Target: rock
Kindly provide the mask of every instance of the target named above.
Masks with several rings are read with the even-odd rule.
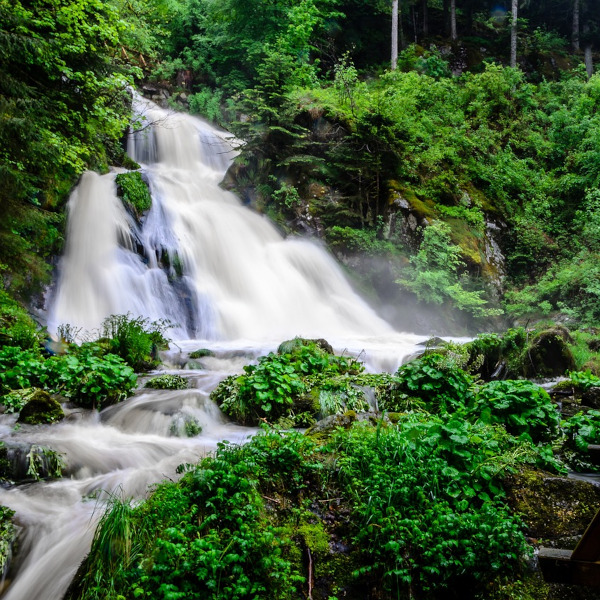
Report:
[[[528,346],[524,358],[523,370],[525,377],[554,377],[564,375],[567,370],[575,370],[576,366],[574,358],[567,342],[573,342],[569,332],[564,326],[558,325],[535,334]]]
[[[582,392],[581,399],[581,403],[584,405],[597,410],[600,410],[600,387],[595,386],[589,388]]]
[[[507,502],[517,513],[521,514],[527,528],[527,535],[532,538],[544,538],[544,544],[556,547],[573,547],[588,526],[600,505],[600,487],[586,481],[553,475],[527,467],[517,474],[509,475],[505,480],[505,487],[507,491]]]
[[[214,352],[210,350],[205,348],[201,348],[190,353],[189,358],[192,359],[198,359],[206,357],[211,357],[215,356]]]
[[[334,354],[332,346],[324,339],[307,339],[298,337],[291,340],[287,340],[281,343],[277,351],[278,354],[284,354],[291,353],[303,346],[313,343],[317,345],[320,349],[329,354]]]
[[[54,423],[63,419],[65,415],[59,402],[51,397],[48,393],[43,390],[36,389],[27,403],[20,412],[18,422],[33,425]]]

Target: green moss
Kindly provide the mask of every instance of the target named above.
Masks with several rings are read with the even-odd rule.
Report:
[[[190,353],[189,358],[192,359],[198,359],[206,357],[210,357],[214,356],[214,352],[208,349],[202,348],[204,349],[199,349]]]
[[[152,201],[148,187],[139,171],[132,171],[125,173],[121,173],[116,176],[117,192],[126,207],[134,212],[134,215],[139,219],[144,213],[150,209]]]
[[[8,567],[11,554],[11,549],[16,537],[16,531],[12,519],[15,512],[4,506],[0,506],[0,580],[2,580]]]
[[[59,402],[53,398],[46,392],[42,390],[35,390],[28,402],[21,410],[19,415],[18,422],[31,425],[55,423],[63,419],[65,415]]]

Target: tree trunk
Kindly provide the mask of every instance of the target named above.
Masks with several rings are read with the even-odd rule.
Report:
[[[511,28],[510,53],[510,66],[514,68],[517,66],[517,30],[518,8],[518,0],[512,0]]]
[[[584,59],[588,78],[592,77],[594,70],[593,64],[592,47],[591,43],[585,44],[584,55]]]
[[[444,36],[448,37],[450,33],[449,20],[449,0],[443,0],[443,14],[444,32]]]
[[[572,31],[572,47],[574,52],[578,52],[580,49],[580,0],[573,0],[573,8]]]
[[[424,37],[428,37],[429,33],[429,25],[428,4],[428,0],[422,0],[423,25],[423,35]]]
[[[450,23],[451,37],[452,41],[457,41],[457,35],[456,12],[456,0],[450,0]]]
[[[391,69],[394,70],[397,68],[398,49],[398,8],[399,0],[393,0],[392,7],[392,18],[391,41]]]

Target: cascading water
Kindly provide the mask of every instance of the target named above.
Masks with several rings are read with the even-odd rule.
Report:
[[[130,497],[142,497],[150,484],[174,475],[177,464],[194,461],[214,448],[219,440],[241,441],[254,431],[227,422],[208,396],[220,379],[294,335],[326,338],[337,348],[363,354],[372,369],[393,370],[423,337],[395,333],[352,290],[333,259],[316,243],[298,238],[284,239],[267,219],[251,211],[218,185],[233,157],[232,139],[196,118],[168,112],[136,99],[137,108],[146,117],[146,126],[132,137],[130,153],[143,167],[154,201],[141,226],[124,208],[116,193],[115,175],[85,174],[70,200],[66,249],[48,311],[48,325],[51,332],[64,323],[89,331],[99,327],[106,316],[125,313],[154,319],[167,319],[176,324],[169,334],[178,341],[163,359],[176,370],[185,364],[189,351],[202,347],[212,348],[217,356],[204,360],[200,371],[178,371],[191,379],[190,391],[141,390],[132,398],[99,414],[81,410],[72,412],[63,423],[50,426],[24,426],[16,432],[14,415],[0,415],[0,435],[6,441],[46,446],[63,454],[68,478],[0,489],[0,503],[14,509],[23,531],[3,600],[60,600],[91,542],[93,531],[107,494],[118,493]],[[191,438],[174,437],[191,418],[203,428],[201,434]]]

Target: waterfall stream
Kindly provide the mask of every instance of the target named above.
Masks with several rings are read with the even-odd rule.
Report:
[[[62,453],[66,464],[65,478],[0,489],[0,503],[15,510],[17,523],[22,528],[9,578],[0,590],[1,600],[60,600],[90,545],[96,523],[109,494],[141,499],[153,483],[174,476],[178,464],[197,461],[224,439],[240,443],[255,431],[228,422],[208,396],[220,380],[293,336],[325,338],[337,349],[360,355],[371,371],[394,370],[424,337],[397,333],[355,294],[334,260],[317,242],[293,237],[285,240],[266,218],[255,213],[218,185],[235,154],[233,138],[198,119],[158,108],[137,98],[136,109],[145,118],[142,129],[132,136],[129,154],[142,165],[152,193],[152,207],[140,224],[126,211],[117,195],[115,174],[85,173],[69,201],[66,246],[48,308],[49,331],[65,323],[89,332],[99,327],[107,315],[129,313],[154,320],[167,319],[176,324],[169,334],[176,341],[163,356],[164,368],[190,378],[189,391],[138,390],[134,397],[98,413],[82,409],[72,410],[63,423],[15,428],[15,415],[0,415],[0,438],[45,446]],[[178,424],[191,415],[203,428],[195,438],[176,437]],[[214,356],[188,366],[188,353],[199,348],[210,348]]]

